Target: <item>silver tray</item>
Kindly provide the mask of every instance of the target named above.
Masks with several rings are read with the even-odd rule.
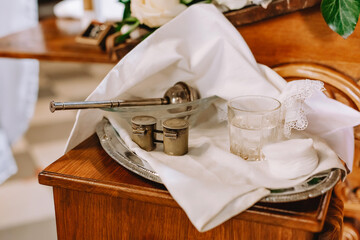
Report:
[[[106,118],[105,118],[97,125],[96,132],[103,148],[107,153],[108,155],[125,168],[149,180],[163,184],[159,176],[144,159],[140,159],[137,155],[127,148],[124,142]],[[325,193],[334,187],[336,183],[340,180],[341,174],[341,169],[331,169],[331,170],[314,175],[306,181],[293,187],[284,189],[271,189],[271,193],[259,201],[263,202],[291,202],[303,200],[316,197]]]

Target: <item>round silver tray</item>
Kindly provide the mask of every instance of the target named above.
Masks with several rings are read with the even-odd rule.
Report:
[[[163,184],[159,176],[144,159],[140,159],[136,154],[129,150],[124,142],[106,118],[104,118],[97,126],[96,131],[103,149],[106,151],[108,155],[121,165],[131,171],[149,180]],[[306,181],[293,187],[284,189],[271,189],[271,193],[259,201],[264,202],[291,202],[303,200],[310,198],[313,198],[325,193],[334,187],[336,183],[340,180],[341,174],[341,169],[331,169],[331,170],[314,175]]]

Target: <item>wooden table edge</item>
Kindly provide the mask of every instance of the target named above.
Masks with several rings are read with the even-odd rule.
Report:
[[[10,52],[4,52],[0,53],[0,58],[24,59],[32,59],[42,61],[49,61],[68,62],[72,62],[89,63],[110,64],[115,64],[119,62],[116,60],[112,60],[100,59],[96,57],[87,56],[82,58],[80,57],[75,57],[61,56],[57,54],[52,55],[50,54],[40,54],[24,53],[18,54],[20,53]]]
[[[181,208],[177,202],[172,198],[169,192],[165,190],[136,186],[128,184],[120,184],[109,183],[105,181],[102,182],[87,178],[76,177],[71,175],[61,174],[44,170],[38,174],[38,179],[40,184],[54,187],[63,188],[76,191],[82,191],[97,194],[106,195],[112,197],[120,197],[137,201],[146,202],[166,206],[168,207]],[[266,207],[254,204],[254,206],[246,210],[234,217],[234,219],[264,223],[277,226],[281,225],[282,226],[301,230],[310,231],[316,233],[321,231],[324,225],[327,212],[331,197],[332,190],[322,195],[321,206],[321,210],[317,216],[316,220],[311,219],[305,215],[303,216],[297,216],[296,220],[293,219],[291,215],[289,216],[287,211],[279,211],[279,209]],[[299,221],[303,223],[300,229],[299,224],[293,224],[300,222]],[[267,217],[271,215],[272,216],[271,220]]]

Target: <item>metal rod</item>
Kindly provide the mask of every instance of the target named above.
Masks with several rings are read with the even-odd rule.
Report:
[[[59,110],[67,110],[97,108],[113,108],[127,106],[138,106],[155,105],[174,104],[193,101],[200,98],[196,90],[190,87],[184,82],[177,82],[176,84],[167,90],[162,98],[155,98],[135,100],[118,100],[96,101],[74,102],[50,102],[50,111],[53,112]]]
[[[169,99],[167,98],[149,98],[151,99],[129,100],[118,100],[98,101],[94,101],[72,102],[57,102],[51,101],[50,104],[50,112],[54,112],[58,110],[70,110],[79,109],[102,108],[111,108],[127,106],[137,106],[156,105],[160,105],[169,104]]]

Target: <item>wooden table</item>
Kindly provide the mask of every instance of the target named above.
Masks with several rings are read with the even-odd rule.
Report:
[[[78,20],[50,18],[41,21],[38,26],[0,38],[0,57],[19,58],[34,58],[40,60],[63,61],[83,62],[114,63],[109,60],[108,55],[96,46],[77,43],[75,39],[83,30],[82,22]]]
[[[39,183],[53,187],[58,239],[183,239],[300,239],[313,239],[316,232],[322,231],[331,197],[331,192],[316,198],[293,203],[273,204],[259,203],[237,216],[208,232],[200,233],[195,229],[188,219],[185,213],[173,199],[164,186],[147,180],[125,169],[110,158],[102,148],[95,134],[49,166],[39,174]]]
[[[146,180],[122,168],[103,151],[96,136],[94,135],[56,161],[39,174],[39,183],[53,187],[58,235],[58,239],[312,239],[316,232],[322,231],[330,203],[333,199],[330,192],[318,198],[288,204],[267,204],[259,203],[251,208],[214,229],[205,233],[199,233],[192,225],[183,211],[172,198],[163,186]],[[360,32],[358,31],[345,40],[330,30],[322,18],[318,7],[278,17],[257,23],[238,27],[238,29],[248,44],[258,62],[271,66],[282,63],[304,61],[321,63],[338,69],[346,73],[356,80],[360,78]],[[112,63],[106,53],[95,47],[75,43],[75,37],[82,31],[80,21],[49,19],[43,21],[35,28],[5,37],[0,39],[0,57],[23,58],[35,58],[41,60]]]
[[[358,25],[352,35],[345,39],[333,32],[326,24],[319,10],[319,6],[279,17],[262,22],[238,28],[258,62],[270,66],[278,65],[282,63],[303,62],[309,62],[321,64],[334,68],[345,73],[357,81],[360,79],[360,26]]]

